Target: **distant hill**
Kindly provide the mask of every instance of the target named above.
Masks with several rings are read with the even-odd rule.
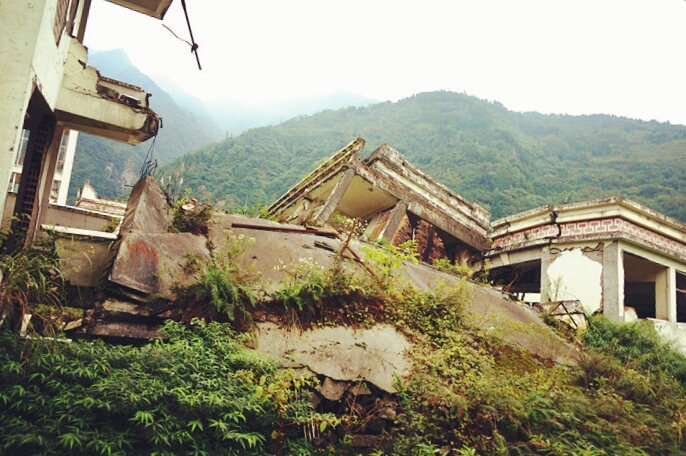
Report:
[[[326,111],[310,116],[300,116],[276,126],[257,128],[179,158],[162,170],[167,175],[184,163],[184,184],[205,200],[224,200],[228,208],[271,202],[324,159],[357,136],[366,138],[368,153],[384,142],[401,151],[411,162],[463,196],[488,208],[496,218],[545,204],[587,199],[622,194],[678,219],[686,222],[686,195],[683,184],[686,180],[686,127],[603,115],[575,116],[511,112],[500,104],[457,93],[433,92],[420,94],[394,103],[388,102],[369,106]]]
[[[195,99],[195,110],[190,105],[191,101],[186,99],[187,105],[183,107],[151,79],[139,71],[130,61],[122,49],[90,54],[88,64],[98,69],[102,75],[138,86],[153,94],[150,100],[151,107],[163,120],[163,125],[155,142],[154,156],[161,165],[192,150],[197,149],[220,139],[223,135],[207,116],[203,116],[202,103]],[[86,134],[80,134],[76,154],[69,194],[73,200],[77,189],[87,177],[102,196],[114,197],[120,195],[127,185],[132,185],[137,180],[142,163],[152,144],[152,139],[136,147]]]

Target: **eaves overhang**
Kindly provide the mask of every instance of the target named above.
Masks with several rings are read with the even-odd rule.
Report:
[[[163,19],[173,0],[107,0],[110,2],[138,12],[158,19]]]
[[[62,82],[55,107],[55,113],[58,120],[67,127],[94,135],[135,145],[145,141],[157,134],[162,119],[148,107],[148,94],[139,87],[102,77],[96,69],[86,65],[87,57],[87,49],[77,40],[72,38],[70,44]]]
[[[622,240],[683,261],[686,260],[686,224],[651,209],[624,197],[612,197],[557,205],[544,206],[494,221],[491,235],[493,243],[485,257],[493,257],[505,252],[519,251],[549,245],[554,245]]]

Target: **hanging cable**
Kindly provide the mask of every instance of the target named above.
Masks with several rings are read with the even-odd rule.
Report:
[[[200,46],[195,42],[189,18],[186,5],[185,0],[181,0],[181,2],[183,9],[191,40],[190,42],[184,39],[179,36],[170,28],[166,25],[162,24],[173,36],[189,45],[191,49],[191,52],[195,55],[199,70],[202,70],[197,50]]]
[[[154,156],[155,142],[157,137],[156,135],[153,139],[140,170],[140,174],[139,178],[142,179],[147,176],[153,176],[156,170],[158,165],[157,160],[152,157]]]
[[[181,2],[184,12],[191,40],[191,52],[195,54],[195,55],[199,70],[202,70],[197,50],[199,46],[194,39],[192,30],[188,14],[185,0],[181,0]]]

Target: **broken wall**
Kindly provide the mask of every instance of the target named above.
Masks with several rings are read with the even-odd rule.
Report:
[[[601,309],[603,294],[602,280],[603,276],[603,256],[602,243],[595,247],[576,247],[557,249],[551,249],[549,265],[546,270],[548,289],[541,292],[546,295],[541,301],[579,300],[587,313],[591,314]]]

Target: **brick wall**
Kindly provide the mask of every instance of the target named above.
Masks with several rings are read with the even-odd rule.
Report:
[[[418,252],[420,260],[430,263],[435,259],[446,258],[452,260],[451,256],[447,249],[438,229],[431,224],[411,214],[409,216],[406,214],[392,239],[394,246],[413,239],[417,242]]]

